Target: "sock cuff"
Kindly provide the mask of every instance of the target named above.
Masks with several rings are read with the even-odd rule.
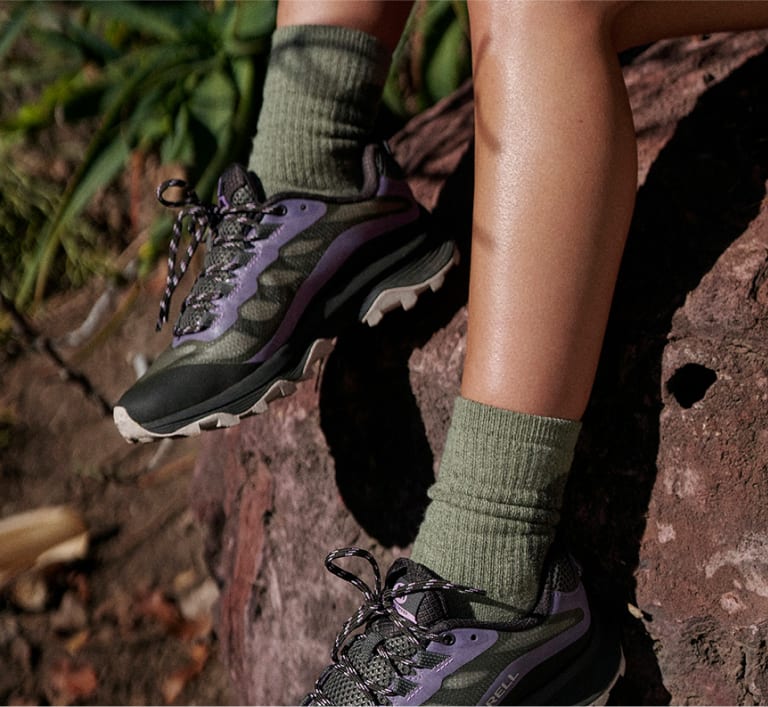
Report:
[[[463,505],[479,503],[487,504],[492,500],[505,504],[538,505],[547,497],[547,505],[559,505],[582,423],[562,419],[525,414],[480,403],[461,397],[457,397],[437,480],[430,492],[432,499],[453,497]]]
[[[458,396],[454,403],[452,426],[456,426],[470,434],[488,436],[501,440],[507,440],[511,445],[519,443],[544,446],[571,451],[575,447],[581,428],[581,422],[557,418],[528,414],[496,407]]]
[[[581,423],[572,421],[515,412],[457,397],[437,480],[428,493],[432,499],[414,545],[412,557],[435,570],[445,578],[485,589],[490,596],[518,608],[530,608],[536,601],[545,560],[558,526],[564,491]]]
[[[372,138],[377,113],[391,58],[388,50],[373,36],[361,31],[337,26],[315,25],[292,25],[278,28],[274,34],[263,91],[263,105],[248,167],[259,175],[267,195],[285,191],[298,191],[339,196],[352,196],[358,194],[364,180],[362,162],[363,148]]]
[[[387,77],[391,53],[373,36],[360,30],[340,26],[311,25],[288,25],[277,28],[272,35],[270,62],[292,50],[302,51],[302,65],[296,67],[296,77],[312,75],[312,65],[342,73],[350,80],[355,81],[354,74],[358,74],[366,80],[376,85],[383,86]],[[348,63],[339,61],[339,56],[344,54],[355,56],[364,61]],[[305,56],[312,56],[312,63],[306,63]]]

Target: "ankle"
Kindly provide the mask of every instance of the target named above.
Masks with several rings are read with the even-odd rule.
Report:
[[[389,52],[372,36],[360,31],[343,27],[316,25],[294,25],[280,28],[275,32],[264,89],[263,104],[249,165],[260,177],[268,195],[283,192],[297,191],[348,196],[358,193],[363,184],[362,155],[365,145],[370,142],[390,59]]]
[[[490,597],[522,613],[531,609],[538,599],[543,566],[558,528],[565,485],[581,423],[521,414],[458,398],[437,480],[429,492],[432,501],[414,544],[412,559],[428,566],[447,579],[486,590]]]

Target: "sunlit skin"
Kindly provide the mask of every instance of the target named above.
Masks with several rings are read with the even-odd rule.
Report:
[[[374,36],[392,52],[397,46],[413,2],[387,0],[383,1],[367,0],[281,0],[278,5],[277,26],[312,24],[340,26],[363,31]]]
[[[475,186],[467,350],[461,392],[468,399],[516,411],[575,420],[582,417],[591,391],[636,192],[636,143],[630,108],[617,57],[617,51],[670,36],[768,27],[768,2],[614,2],[469,0],[476,110]],[[410,9],[410,2],[281,0],[278,10],[278,24],[336,24],[368,32],[394,50]]]
[[[619,50],[669,36],[768,26],[768,2],[670,2],[470,2],[476,121],[475,186],[467,352],[461,390],[465,397],[490,405],[528,413],[577,420],[582,417],[592,387],[636,191],[636,143],[628,99],[616,55]]]

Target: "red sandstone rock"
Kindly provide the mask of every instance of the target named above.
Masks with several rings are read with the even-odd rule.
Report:
[[[756,704],[768,700],[765,615],[768,608],[767,452],[768,216],[760,207],[768,174],[767,33],[751,33],[658,43],[625,69],[639,136],[642,187],[594,393],[574,467],[564,527],[598,590],[614,598],[625,632],[628,673],[613,697],[619,703]],[[355,589],[323,570],[322,559],[329,549],[355,543],[371,549],[385,565],[412,541],[426,503],[426,491],[439,460],[462,366],[466,320],[466,271],[454,274],[438,296],[424,298],[411,313],[393,313],[372,331],[360,327],[341,338],[318,379],[301,384],[296,395],[272,404],[268,413],[227,431],[206,434],[195,474],[194,502],[209,531],[209,561],[222,587],[217,626],[224,654],[242,701],[259,704],[292,703],[305,693],[328,660],[334,634],[360,601]],[[410,124],[392,143],[420,198],[435,211],[435,224],[466,240],[470,226],[471,158],[465,154],[471,134],[471,96],[466,92]],[[646,620],[640,622],[626,611],[627,601],[640,607]]]
[[[648,630],[659,643],[666,688],[676,697],[705,704],[764,704],[768,698],[768,497],[768,287],[765,279],[768,263],[768,210],[763,209],[747,230],[719,259],[675,316],[662,363],[664,409],[661,414],[657,481],[651,500],[641,554],[644,566],[637,574],[640,605],[653,618]]]

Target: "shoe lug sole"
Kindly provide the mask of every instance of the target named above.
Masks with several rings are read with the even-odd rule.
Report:
[[[294,381],[280,378],[274,381],[257,402],[245,411],[236,414],[219,411],[194,421],[170,433],[159,433],[148,430],[132,419],[124,407],[115,407],[113,415],[115,424],[123,437],[130,442],[149,442],[156,439],[186,437],[198,435],[203,431],[231,427],[239,423],[243,418],[268,411],[268,403],[291,394],[297,389]],[[305,380],[311,376],[314,364],[325,359],[334,348],[334,341],[330,339],[318,339],[311,346],[304,366],[296,381]]]
[[[413,308],[416,304],[420,295],[430,290],[434,293],[441,288],[444,283],[447,272],[459,263],[459,251],[455,248],[451,257],[440,269],[427,279],[419,283],[405,286],[386,289],[378,295],[360,320],[372,327],[379,324],[385,314],[399,308],[407,311]]]

